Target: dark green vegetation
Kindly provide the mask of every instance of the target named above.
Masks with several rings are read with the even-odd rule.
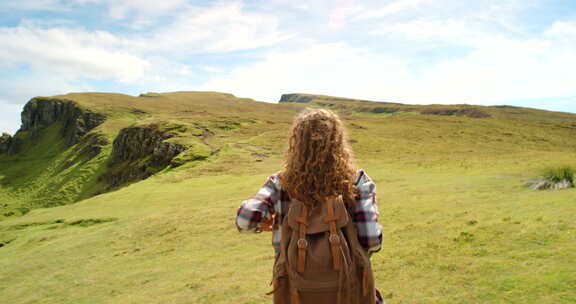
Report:
[[[570,167],[558,167],[554,168],[550,168],[544,169],[541,175],[540,179],[530,181],[526,184],[533,189],[540,190],[573,188],[575,185],[576,170],[575,170]]]
[[[576,173],[576,171],[573,169],[569,167],[559,167],[561,168],[557,168],[547,169],[544,174],[544,178],[553,182],[559,182],[566,181],[570,183],[571,184],[573,184]]]
[[[13,136],[0,136],[0,303],[267,303],[273,255],[269,234],[239,235],[233,223],[239,203],[256,193],[269,174],[279,170],[292,116],[306,106],[329,108],[339,113],[347,126],[358,163],[377,182],[381,224],[385,227],[385,248],[373,257],[377,284],[390,303],[574,303],[576,299],[576,190],[535,191],[522,185],[546,168],[576,167],[576,115],[507,106],[434,105],[419,106],[300,94],[283,96],[281,104],[268,104],[214,92],[178,92],[162,94],[150,93],[135,97],[118,94],[94,93],[75,94],[33,99],[24,110],[22,130]]]

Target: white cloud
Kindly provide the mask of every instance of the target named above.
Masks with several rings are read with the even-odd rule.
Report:
[[[330,29],[338,31],[343,29],[346,25],[348,19],[358,10],[358,6],[355,0],[336,0],[335,6],[332,9],[329,14],[329,21],[328,25]]]
[[[373,94],[377,91],[392,92],[397,89],[389,86],[397,77],[407,77],[407,70],[403,63],[394,60],[376,56],[354,48],[342,43],[318,44],[305,49],[289,52],[275,52],[268,54],[264,60],[249,66],[237,68],[230,73],[227,77],[210,81],[203,85],[201,89],[233,92],[239,96],[250,97],[260,100],[272,102],[279,99],[279,94],[289,92],[314,93],[362,98],[390,97],[390,94]]]
[[[434,100],[440,103],[455,103],[462,102],[484,104],[502,103],[508,100],[514,100],[572,96],[576,95],[576,88],[571,84],[576,77],[576,49],[562,47],[554,41],[539,40],[521,41],[495,37],[476,42],[474,51],[463,57],[439,63],[419,75],[419,89],[429,95],[429,100]]]
[[[481,104],[504,103],[508,100],[558,98],[563,100],[576,94],[572,83],[576,76],[576,22],[558,20],[547,29],[535,34],[535,27],[519,20],[520,12],[538,0],[482,0],[473,2],[446,0],[392,0],[388,1],[328,0],[309,1],[305,4],[284,0],[261,1],[259,6],[238,0],[211,2],[204,6],[195,6],[184,0],[151,1],[74,0],[66,2],[66,10],[104,8],[103,25],[123,28],[122,33],[79,28],[80,20],[68,23],[66,14],[59,18],[21,21],[20,26],[0,28],[0,68],[18,71],[21,75],[4,77],[0,83],[1,99],[23,102],[34,96],[104,88],[96,83],[91,88],[90,79],[102,80],[119,90],[135,91],[217,90],[274,102],[284,92],[303,92],[407,103],[474,103]],[[0,9],[8,4],[39,9],[61,1],[41,0],[37,2],[2,2]]]
[[[71,74],[78,78],[99,79],[112,79],[124,83],[146,82],[150,79],[164,78],[173,74],[173,70],[164,68],[169,66],[178,70],[180,76],[193,74],[190,67],[177,61],[192,54],[216,52],[225,52],[257,48],[276,44],[288,37],[277,29],[278,23],[276,18],[265,15],[245,12],[239,2],[214,5],[206,8],[189,8],[179,13],[172,24],[151,32],[136,36],[119,36],[106,31],[89,31],[84,29],[59,26],[48,27],[33,20],[24,21],[17,27],[0,27],[0,67],[26,65],[33,70],[50,71],[56,74]],[[155,7],[150,1],[141,3],[151,9]],[[170,2],[175,6],[178,2]]]
[[[152,25],[158,17],[165,16],[187,7],[187,0],[164,0],[160,1],[156,0],[74,0],[75,3],[82,5],[101,5],[105,7],[107,11],[107,17],[116,22],[121,22],[125,26],[137,29],[146,27]]]
[[[544,33],[546,37],[552,39],[557,39],[566,42],[570,43],[576,46],[576,21],[571,22],[567,21],[557,21],[552,24]]]
[[[143,75],[147,67],[147,62],[137,56],[121,50],[123,42],[112,34],[100,31],[93,32],[77,29],[55,28],[47,29],[24,26],[0,28],[0,61],[4,66],[8,65],[25,64],[36,70],[45,70],[57,73],[74,73],[86,78],[99,79],[114,78],[122,82],[128,82],[135,81]]]
[[[309,2],[299,2],[292,0],[267,0],[268,3],[271,3],[276,6],[285,7],[292,9],[303,11],[307,11],[311,10],[311,5],[313,5],[319,1]]]
[[[394,35],[405,34],[402,39],[409,41],[426,39],[446,43],[451,41],[466,46],[469,50],[467,54],[454,57],[430,59],[425,65],[420,64],[414,69],[414,58],[400,54],[375,52],[351,47],[345,43],[313,45],[307,49],[268,54],[261,62],[235,69],[224,79],[213,80],[205,84],[204,89],[235,92],[269,101],[277,100],[280,92],[296,92],[315,93],[409,103],[430,103],[451,104],[455,103],[498,104],[514,100],[556,98],[565,98],[576,95],[576,87],[572,84],[576,76],[576,42],[570,44],[551,34],[559,32],[559,25],[554,25],[542,35],[528,39],[514,39],[468,26],[464,23],[447,21],[443,23],[419,21],[411,23],[397,25]]]
[[[273,45],[289,38],[289,35],[282,33],[278,30],[278,22],[277,17],[260,14],[245,12],[240,2],[218,4],[207,8],[190,8],[183,11],[177,16],[172,24],[154,32],[151,36],[138,40],[141,48],[151,51],[155,50],[168,51],[176,53],[189,52],[227,52],[239,50],[253,49]]]
[[[92,31],[78,27],[74,28],[75,24],[64,20],[27,19],[14,27],[0,27],[0,68],[5,74],[0,85],[2,103],[2,129],[14,132],[18,127],[19,108],[32,97],[60,94],[71,92],[102,90],[98,84],[93,86],[91,80],[101,80],[132,93],[136,91],[164,91],[195,90],[199,80],[207,74],[216,75],[225,72],[221,66],[197,62],[190,64],[179,61],[193,54],[240,50],[272,45],[286,37],[277,30],[277,18],[258,14],[245,12],[240,3],[214,5],[206,8],[188,8],[179,13],[172,24],[139,36],[122,35],[100,30]],[[148,8],[152,9],[154,4],[144,3]],[[87,0],[96,5],[100,0]],[[159,9],[169,9],[165,6]]]
[[[103,0],[108,6],[109,13],[112,18],[119,19],[124,19],[132,14],[143,15],[156,15],[170,12],[182,7],[187,2],[184,0],[164,0],[160,1],[156,0]]]
[[[355,18],[360,20],[364,19],[368,19],[381,18],[400,13],[405,11],[414,10],[433,1],[434,0],[396,0],[381,7],[377,8],[368,8],[364,9],[364,12],[358,14]]]
[[[23,104],[33,97],[38,96],[47,96],[72,92],[89,91],[93,91],[93,87],[78,79],[78,75],[69,73],[57,74],[50,70],[44,71],[36,71],[20,75],[15,75],[8,79],[4,79],[0,84],[0,89],[2,96],[1,102],[9,104]]]
[[[455,45],[463,44],[468,45],[480,38],[491,35],[491,33],[487,33],[483,30],[474,28],[463,20],[451,19],[433,20],[417,19],[406,21],[407,22],[389,23],[382,24],[369,32],[371,35],[382,35],[397,39],[405,39],[413,41],[415,43],[424,41],[442,43],[449,43]]]
[[[59,11],[67,9],[60,0],[3,0],[0,4],[0,9],[21,10],[32,10],[55,11]]]
[[[4,131],[8,131],[13,135],[20,125],[20,113],[25,103],[35,96],[47,96],[63,94],[74,92],[95,91],[94,87],[90,86],[83,81],[78,81],[78,74],[68,73],[58,74],[49,69],[44,71],[32,71],[28,73],[13,76],[0,82],[0,92],[2,92],[0,103],[0,132]]]

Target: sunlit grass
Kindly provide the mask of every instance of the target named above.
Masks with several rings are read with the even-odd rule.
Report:
[[[553,191],[535,191],[524,186],[525,181],[540,175],[542,168],[576,167],[576,139],[565,114],[515,108],[485,108],[493,117],[480,119],[465,117],[423,115],[412,113],[362,113],[344,116],[359,163],[376,182],[378,204],[385,237],[383,249],[372,257],[378,286],[389,303],[573,303],[576,299],[576,188]],[[247,101],[234,101],[233,107],[248,107],[243,112],[217,108],[230,102],[228,95],[217,95],[212,105],[206,95],[189,97],[190,93],[173,93],[164,99],[112,96],[108,102],[110,107],[119,102],[128,110],[138,105],[152,116],[147,119],[192,126],[199,122],[216,130],[208,142],[220,152],[201,161],[191,161],[177,168],[169,168],[146,180],[72,204],[50,208],[30,209],[25,216],[11,216],[0,222],[0,303],[270,303],[269,291],[273,256],[270,234],[238,234],[234,224],[236,211],[241,201],[255,194],[270,174],[280,169],[290,119],[298,108],[293,105],[264,105]],[[28,158],[1,167],[0,202],[16,202],[18,206],[27,206],[43,192],[50,198],[50,185],[69,185],[56,193],[68,198],[83,192],[74,187],[98,187],[93,178],[109,151],[94,163],[78,164],[60,172],[57,166],[73,152],[41,142]],[[111,120],[101,127],[112,134],[132,117]],[[197,140],[191,132],[180,140]],[[94,106],[94,100],[84,96],[86,105]]]

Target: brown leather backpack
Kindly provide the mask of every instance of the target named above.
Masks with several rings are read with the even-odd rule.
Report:
[[[280,254],[276,256],[273,271],[273,290],[267,294],[273,294],[274,304],[374,304],[376,300],[374,281],[369,255],[365,249],[359,243],[355,226],[340,195],[337,197],[327,198],[325,202],[318,202],[314,204],[309,204],[293,199],[289,203],[289,210],[281,223],[281,247]]]

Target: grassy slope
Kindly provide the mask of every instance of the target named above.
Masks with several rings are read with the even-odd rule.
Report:
[[[106,165],[112,146],[112,142],[122,128],[137,125],[161,124],[162,128],[171,130],[178,135],[169,141],[185,145],[190,148],[180,156],[184,161],[193,159],[197,155],[209,155],[211,150],[222,149],[221,153],[214,156],[218,158],[220,154],[241,153],[253,145],[237,146],[229,146],[228,138],[232,133],[237,141],[251,137],[265,123],[264,119],[276,120],[288,123],[293,112],[293,106],[274,107],[274,105],[236,98],[229,94],[206,92],[178,92],[163,94],[149,94],[145,97],[134,97],[120,94],[96,93],[70,94],[51,97],[55,99],[73,100],[82,107],[96,112],[105,113],[108,117],[107,121],[90,132],[102,134],[109,142],[102,153],[90,160],[80,154],[81,149],[76,146],[66,149],[60,135],[62,124],[55,124],[43,130],[37,139],[30,138],[26,133],[18,135],[27,140],[22,152],[14,156],[0,154],[0,221],[5,214],[19,215],[31,209],[70,203],[92,196],[107,189],[107,185],[96,180],[98,176],[108,169]],[[216,136],[202,140],[198,135],[205,129],[210,130]],[[267,156],[257,151],[252,152]],[[73,162],[72,166],[64,165]]]
[[[378,287],[389,298],[388,303],[572,303],[576,300],[576,241],[576,202],[574,189],[549,192],[535,192],[522,187],[522,182],[532,177],[544,166],[559,164],[576,165],[576,129],[571,128],[575,115],[515,108],[486,108],[494,117],[487,119],[432,116],[407,113],[383,114],[355,113],[344,114],[360,164],[377,183],[381,223],[385,229],[384,249],[373,257]],[[272,257],[269,234],[239,235],[234,226],[235,211],[241,201],[254,194],[263,183],[267,175],[279,169],[286,132],[295,109],[304,105],[272,105],[241,101],[231,102],[197,98],[189,93],[172,93],[160,103],[136,98],[124,108],[137,107],[151,113],[149,119],[164,119],[186,124],[201,122],[218,131],[209,144],[221,149],[217,157],[171,170],[117,191],[97,196],[72,205],[36,210],[25,216],[0,222],[0,253],[0,295],[10,303],[231,303],[267,303]],[[226,105],[231,108],[221,110],[215,119],[215,110]],[[230,121],[245,121],[237,129]],[[82,101],[89,106],[98,106],[87,98]]]

